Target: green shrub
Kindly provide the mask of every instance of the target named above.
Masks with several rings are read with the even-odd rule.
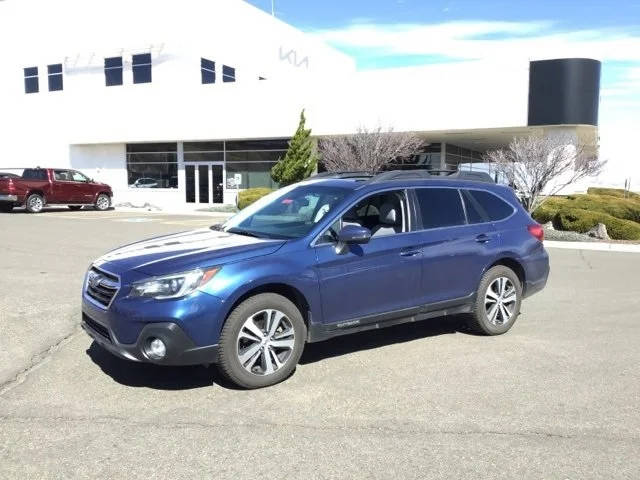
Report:
[[[568,201],[566,197],[552,197],[547,199],[544,203],[533,212],[532,217],[538,222],[542,224],[552,221],[558,211],[567,205]]]
[[[237,204],[239,211],[245,208],[259,199],[273,191],[268,188],[254,188],[241,191],[238,194]]]
[[[629,220],[640,223],[640,199],[624,198],[617,196],[590,194],[578,194],[565,197],[554,197],[549,199],[533,213],[532,217],[541,223],[545,223],[552,219],[559,210],[568,208],[585,210],[596,212],[605,213],[620,219]],[[597,189],[588,189],[591,191]]]
[[[625,198],[625,191],[622,189],[604,188],[600,188],[592,187],[587,190],[587,194],[600,195],[604,195]],[[631,199],[640,200],[640,193],[626,192],[626,197]]]
[[[556,229],[574,231],[582,233],[586,232],[598,223],[602,223],[606,225],[609,236],[613,239],[624,240],[640,240],[640,224],[627,220],[619,219],[606,213],[574,208],[562,208],[555,216],[553,222]]]

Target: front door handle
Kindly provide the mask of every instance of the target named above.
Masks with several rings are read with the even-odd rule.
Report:
[[[476,237],[475,241],[479,243],[486,243],[490,241],[490,237],[488,235],[484,234],[481,234]]]
[[[416,249],[410,248],[408,249],[403,250],[400,252],[400,256],[405,257],[410,257],[418,255],[422,252],[421,251],[420,249]]]

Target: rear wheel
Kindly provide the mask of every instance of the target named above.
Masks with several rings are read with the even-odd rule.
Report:
[[[100,211],[104,211],[108,209],[110,205],[110,199],[108,195],[104,194],[99,194],[96,200],[95,207],[95,208]]]
[[[11,212],[13,209],[14,208],[12,203],[0,203],[0,212],[7,213]]]
[[[44,207],[44,199],[41,195],[37,194],[32,194],[27,198],[26,205],[26,210],[31,213],[40,213]]]
[[[73,211],[77,211],[81,209],[82,207],[83,206],[75,205],[69,205],[68,208]]]
[[[505,333],[512,327],[519,314],[522,294],[522,286],[520,280],[513,270],[503,265],[498,265],[490,269],[483,275],[478,288],[474,308],[469,321],[469,325],[475,332],[485,335],[497,335]]]
[[[266,293],[250,297],[235,308],[229,316],[222,330],[219,345],[219,366],[223,374],[233,383],[244,388],[253,389],[273,385],[287,378],[294,370],[302,353],[306,337],[306,327],[300,311],[291,301],[281,295]]]

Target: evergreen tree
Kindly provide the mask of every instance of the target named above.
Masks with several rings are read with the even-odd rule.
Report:
[[[311,129],[306,129],[305,126],[306,119],[304,114],[304,110],[302,110],[298,127],[293,137],[289,143],[289,147],[284,157],[279,159],[278,163],[271,169],[271,176],[273,180],[283,186],[298,182],[308,177],[315,171],[317,163],[317,157],[314,140],[311,137]]]

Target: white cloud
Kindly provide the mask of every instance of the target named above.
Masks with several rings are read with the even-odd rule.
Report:
[[[620,29],[561,31],[554,30],[554,24],[550,22],[455,21],[436,24],[388,24],[356,23],[342,28],[316,31],[315,35],[334,46],[352,49],[362,49],[364,53],[382,55],[434,55],[462,59],[502,59],[578,57],[586,56],[603,60],[640,61],[640,36]]]

